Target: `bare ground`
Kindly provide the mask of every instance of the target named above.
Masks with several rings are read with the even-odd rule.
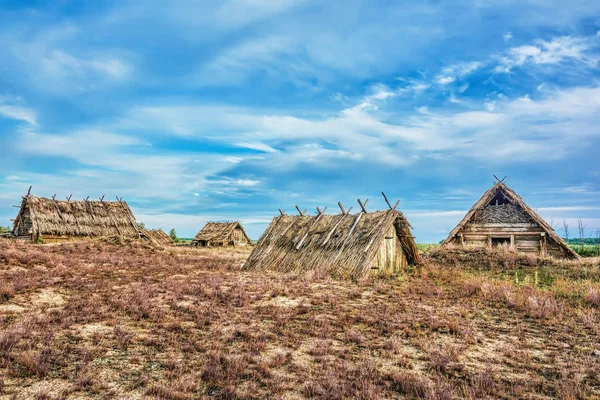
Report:
[[[240,271],[247,251],[222,251],[182,248],[155,249],[137,244],[120,245],[95,242],[70,243],[57,246],[39,246],[0,241],[0,399],[81,399],[85,398],[158,399],[226,398],[230,399],[377,398],[475,399],[486,398],[575,399],[600,398],[600,263],[596,260],[578,264],[525,260],[511,254],[497,254],[484,260],[457,254],[431,255],[429,265],[393,278],[352,282],[325,277],[257,274]],[[535,272],[543,268],[545,274],[561,271],[540,283]]]

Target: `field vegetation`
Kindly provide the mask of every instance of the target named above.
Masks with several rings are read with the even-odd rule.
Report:
[[[0,399],[187,399],[210,398],[232,399],[305,398],[340,399],[351,398],[466,399],[499,398],[571,399],[600,398],[600,258],[567,262],[524,256],[500,248],[492,252],[432,249],[427,256],[428,265],[412,269],[396,277],[370,279],[359,282],[332,279],[328,276],[259,274],[240,271],[248,250],[222,251],[184,247],[157,249],[137,243],[84,242],[42,246],[0,239]]]

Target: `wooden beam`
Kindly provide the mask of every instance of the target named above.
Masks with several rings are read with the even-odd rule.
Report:
[[[338,259],[341,254],[342,254],[347,242],[351,237],[353,232],[360,220],[363,213],[358,213],[352,226],[346,237],[342,243],[340,249],[336,255],[334,259],[334,261]]]
[[[343,215],[346,215],[346,212],[341,202],[338,201],[338,205]]]
[[[305,240],[308,236],[311,230],[319,221],[322,217],[323,217],[324,213],[320,213],[315,220],[308,229],[304,236],[301,239],[296,246],[295,249],[298,250],[300,249]]]
[[[102,195],[101,199],[100,197],[100,202],[103,202],[103,200],[105,196],[106,195]]]
[[[29,188],[26,196],[29,197],[31,195],[31,191],[32,187],[31,185]]]
[[[512,235],[519,236],[528,236],[535,237],[540,235],[540,232],[509,232],[503,233],[505,232],[491,231],[464,231],[465,236],[481,236],[502,237],[507,238]]]
[[[70,202],[72,195],[71,193],[67,198],[67,201]]]
[[[344,212],[341,218],[340,217],[338,221],[332,228],[326,236],[322,243],[321,242],[321,246],[324,246],[329,240],[333,234],[335,230],[345,218],[348,214]]]
[[[303,216],[305,215],[300,209],[297,204],[296,206],[295,204],[295,207],[299,213],[301,215],[299,216]]]
[[[387,197],[383,191],[381,192],[383,196],[385,201],[390,209],[393,209]]]
[[[495,174],[493,175],[496,180],[498,181],[497,183],[503,183],[507,176],[504,176],[502,179],[498,178]],[[496,182],[494,183],[496,184]]]
[[[362,201],[359,199],[357,199],[359,204],[361,208],[363,213],[367,213],[366,206],[368,202],[368,198],[363,205]]]
[[[280,213],[281,217],[282,216],[286,215],[285,212],[280,209],[278,209]]]
[[[396,210],[396,209],[399,204],[400,200],[397,200],[395,204],[392,209],[392,210]]]

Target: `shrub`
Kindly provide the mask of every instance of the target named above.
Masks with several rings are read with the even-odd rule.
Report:
[[[2,282],[4,283],[0,283],[0,303],[2,303],[8,300],[15,295],[15,289],[13,284]]]
[[[590,287],[587,292],[585,296],[585,300],[589,303],[597,307],[600,307],[600,291],[593,287]]]

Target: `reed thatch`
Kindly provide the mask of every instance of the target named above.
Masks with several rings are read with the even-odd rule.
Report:
[[[251,245],[252,241],[247,235],[240,222],[236,221],[231,222],[209,222],[200,230],[191,243],[191,245],[198,246],[207,246],[211,247],[216,246],[240,246]]]
[[[134,239],[139,238],[139,228],[131,211],[126,202],[122,201],[113,202],[105,201],[66,201],[36,197],[28,195],[23,198],[19,213],[14,222],[13,235],[20,238],[30,239],[35,241],[39,239],[50,240],[56,240],[83,237],[120,237]]]
[[[156,246],[166,246],[171,245],[175,243],[171,237],[161,229],[154,229],[152,230],[141,230],[140,233],[141,237],[149,241]]]
[[[450,233],[442,245],[459,244],[461,235],[470,235],[482,237],[507,236],[513,235],[518,250],[521,242],[523,251],[539,251],[543,254],[548,254],[570,258],[579,258],[578,254],[556,233],[553,228],[528,206],[518,194],[499,180],[493,187],[486,191],[480,199],[475,203],[456,227]],[[532,247],[527,243],[533,243],[532,238],[542,236],[540,247]],[[515,240],[515,235],[519,235]],[[488,243],[484,239],[483,243]]]
[[[398,239],[400,253],[398,257],[404,260],[411,265],[421,264],[422,260],[411,232],[411,226],[401,212],[394,210],[367,213],[330,215],[320,214],[316,216],[294,216],[282,215],[275,218],[266,230],[243,267],[244,270],[270,270],[297,273],[312,271],[321,274],[330,274],[357,278],[361,278],[373,272],[374,263],[386,239]]]

